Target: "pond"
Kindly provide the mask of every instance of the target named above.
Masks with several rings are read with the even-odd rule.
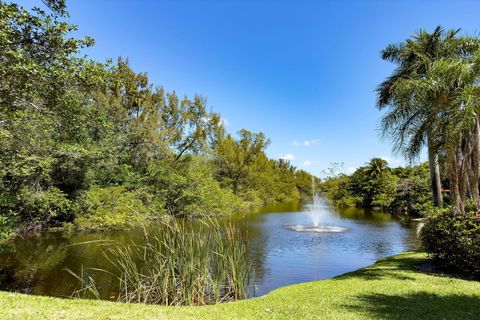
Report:
[[[249,257],[254,275],[256,291],[254,295],[263,295],[276,288],[291,284],[330,278],[371,264],[380,258],[417,248],[418,244],[415,222],[407,222],[396,219],[385,213],[354,208],[337,209],[324,204],[315,209],[317,217],[311,218],[311,207],[295,203],[288,203],[265,209],[260,213],[240,215],[227,218],[246,233],[248,238]],[[77,272],[82,268],[102,268],[108,270],[112,267],[102,253],[108,243],[142,243],[144,232],[157,227],[156,223],[151,223],[147,226],[137,227],[124,231],[64,233],[60,232],[47,232],[37,235],[24,235],[16,238],[9,245],[0,247],[0,289],[36,294],[56,296],[70,296],[77,286],[79,282],[65,270],[70,269]],[[111,294],[103,298],[113,299],[117,284],[108,273],[93,271],[97,284]],[[321,232],[298,232],[297,227],[310,226],[316,220],[320,221]]]

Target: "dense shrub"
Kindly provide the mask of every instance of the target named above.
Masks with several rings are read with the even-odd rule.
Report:
[[[335,206],[340,207],[347,207],[351,206],[372,208],[370,207],[378,207],[398,215],[423,216],[433,209],[428,162],[417,166],[389,168],[383,159],[374,158],[365,166],[358,168],[351,175],[341,174],[335,174],[335,168],[330,169],[332,176],[328,176],[320,185],[320,189]]]
[[[127,190],[122,186],[113,186],[104,188],[93,188],[87,192],[83,210],[85,210],[84,214],[75,221],[82,228],[114,228],[123,227],[140,222],[147,217],[149,211],[145,205],[138,198],[133,192]]]
[[[397,184],[397,194],[394,201],[391,205],[391,208],[394,213],[398,215],[423,216],[432,211],[434,207],[432,201],[430,175],[428,163],[424,163],[418,166],[402,168],[401,167],[393,169],[393,173],[400,178]]]
[[[56,225],[63,222],[71,222],[74,218],[74,211],[72,203],[68,198],[66,194],[57,188],[53,187],[47,190],[35,191],[25,189],[21,191],[20,196],[22,200],[22,204],[19,211],[23,221],[33,222],[34,223],[44,225]]]
[[[320,190],[325,193],[328,199],[332,201],[335,206],[340,207],[354,207],[357,203],[361,203],[362,201],[361,197],[355,197],[350,191],[350,186],[349,188],[350,181],[350,177],[344,174],[340,174],[340,175],[326,179],[320,186]]]
[[[462,216],[454,215],[449,212],[443,212],[435,215],[429,218],[422,230],[421,235],[423,243],[426,249],[441,266],[453,272],[462,274],[468,277],[480,279],[480,219],[471,214]]]
[[[0,216],[0,240],[5,239],[6,239],[13,234],[14,227],[15,225],[15,221],[14,217],[2,216]]]
[[[208,161],[200,157],[196,157],[177,163],[173,163],[166,161],[157,161],[150,164],[147,178],[145,180],[146,189],[148,189],[150,194],[155,194],[157,198],[162,199],[163,206],[162,210],[173,216],[192,216],[215,215],[229,214],[242,209],[242,204],[239,197],[233,194],[232,190],[226,188],[222,188],[219,182],[215,180],[212,174],[212,169]]]

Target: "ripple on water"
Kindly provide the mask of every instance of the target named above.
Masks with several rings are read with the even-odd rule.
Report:
[[[319,225],[321,226],[303,225],[295,225],[291,226],[288,226],[287,228],[294,231],[301,232],[325,233],[341,233],[347,231],[347,228],[339,227],[335,226]]]

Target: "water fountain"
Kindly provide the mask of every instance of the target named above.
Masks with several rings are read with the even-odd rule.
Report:
[[[307,208],[307,213],[311,220],[312,225],[295,225],[287,227],[291,230],[299,232],[306,232],[329,233],[340,233],[346,231],[346,228],[333,226],[323,225],[320,224],[322,210],[325,210],[327,205],[324,197],[318,194],[315,189],[315,182],[312,176],[312,202]]]

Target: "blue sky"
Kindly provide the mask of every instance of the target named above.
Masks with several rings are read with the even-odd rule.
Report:
[[[72,22],[79,26],[79,34],[92,36],[97,44],[86,52],[93,58],[103,60],[120,56],[128,57],[134,71],[146,71],[153,82],[181,95],[201,94],[208,98],[208,106],[225,117],[228,131],[235,132],[242,128],[263,132],[272,140],[267,152],[272,158],[287,157],[296,166],[318,175],[333,162],[343,162],[345,172],[363,164],[374,156],[386,158],[394,166],[404,163],[400,156],[392,155],[389,141],[382,141],[377,130],[380,114],[375,105],[375,88],[392,71],[394,66],[380,59],[380,52],[388,43],[402,41],[421,28],[432,29],[439,24],[447,28],[461,28],[466,34],[478,34],[480,2],[470,1],[370,1],[194,0],[148,1],[104,0],[67,0]],[[41,1],[19,1],[29,7]]]

